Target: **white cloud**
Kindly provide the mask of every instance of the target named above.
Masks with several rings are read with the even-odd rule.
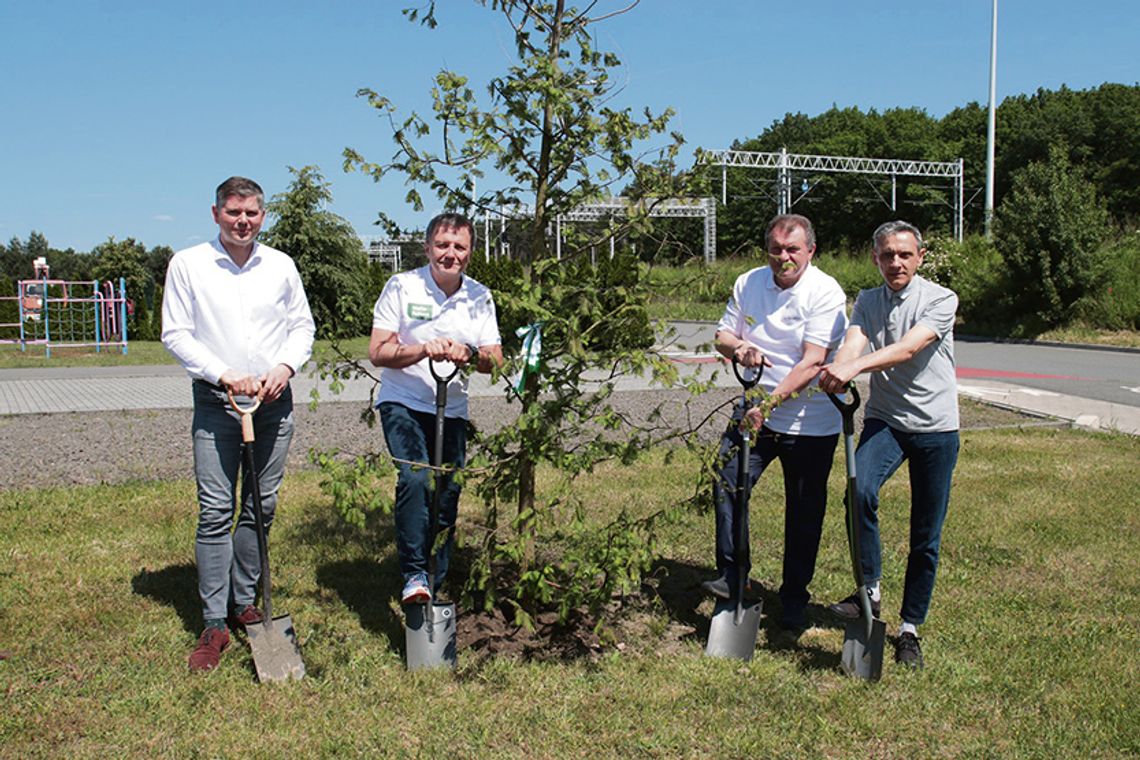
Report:
[[[151,218],[157,221],[164,222],[171,222],[175,220],[173,216],[166,214],[156,214]]]

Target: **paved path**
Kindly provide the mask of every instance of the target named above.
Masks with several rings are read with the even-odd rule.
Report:
[[[956,344],[960,394],[986,403],[1065,420],[1083,428],[1116,430],[1140,436],[1140,352],[1085,348],[991,343],[959,340]],[[95,368],[49,368],[0,370],[0,415],[177,408],[192,407],[190,382],[183,371],[175,365]],[[709,323],[678,323],[674,341],[663,348],[688,372],[709,372],[714,358],[701,344],[711,341],[713,329]],[[333,396],[325,383],[304,373],[293,381],[296,400],[307,400],[315,387],[326,400],[359,402],[368,400],[374,384],[367,378],[348,380],[341,394]],[[473,396],[501,395],[504,388],[491,385],[487,376],[474,376],[469,390]],[[617,390],[651,390],[651,384],[639,378],[622,378]],[[719,384],[729,387],[736,384],[730,373],[721,373]]]

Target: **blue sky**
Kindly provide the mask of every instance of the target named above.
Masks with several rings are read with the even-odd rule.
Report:
[[[209,214],[213,188],[231,173],[255,177],[271,196],[287,188],[288,166],[318,165],[332,185],[335,211],[366,235],[381,208],[407,227],[421,226],[435,208],[418,215],[404,204],[402,180],[381,183],[341,171],[341,150],[350,145],[372,160],[388,159],[393,149],[383,123],[355,92],[363,86],[382,92],[402,110],[428,112],[430,79],[443,66],[467,75],[478,88],[510,62],[511,39],[497,15],[466,0],[439,0],[435,31],[406,22],[399,10],[421,0],[391,0],[222,4],[89,0],[85,2],[0,0],[0,107],[0,241],[40,230],[54,247],[87,250],[110,236],[181,248],[217,233]],[[758,133],[789,111],[814,115],[834,105],[881,109],[913,105],[939,117],[960,104],[987,101],[991,0],[808,0],[794,3],[759,0],[645,0],[631,13],[598,25],[597,45],[622,57],[623,105],[676,109],[674,124],[692,147],[720,148]],[[1074,88],[1140,81],[1140,4],[1134,0],[1102,0],[1083,4],[1057,0],[1000,0],[998,97],[1065,85]],[[623,6],[627,1],[601,0],[601,8]]]

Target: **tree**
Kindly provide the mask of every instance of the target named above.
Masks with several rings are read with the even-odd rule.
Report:
[[[556,557],[536,553],[535,538],[550,522],[554,507],[576,504],[568,486],[576,475],[607,459],[630,463],[665,433],[655,427],[655,414],[646,421],[624,419],[609,403],[617,375],[650,372],[666,383],[676,380],[676,368],[647,349],[654,339],[645,311],[644,268],[626,255],[592,268],[590,247],[608,250],[609,237],[645,230],[651,205],[667,197],[688,195],[694,178],[672,168],[683,138],[666,130],[671,112],[641,114],[611,105],[616,93],[612,72],[620,60],[594,47],[594,25],[637,4],[592,17],[596,2],[583,11],[567,7],[565,1],[485,0],[479,3],[498,13],[513,35],[516,61],[487,84],[485,102],[456,71],[441,71],[434,80],[432,120],[413,114],[400,121],[389,99],[368,88],[358,93],[388,119],[397,151],[387,163],[370,162],[354,149],[345,149],[345,170],[361,170],[378,181],[401,174],[411,186],[406,198],[417,211],[424,207],[420,189],[427,189],[448,206],[470,212],[524,202],[526,214],[512,222],[512,262],[472,264],[473,273],[494,289],[507,354],[515,353],[512,369],[523,367],[516,330],[541,331],[541,372],[525,372],[517,388],[521,409],[516,423],[481,438],[468,469],[483,472],[474,482],[487,507],[485,540],[468,583],[492,602],[496,589],[492,574],[505,565],[516,580],[511,593],[519,621],[527,622],[526,607],[553,602],[564,616],[579,603],[597,606],[637,579],[648,563],[653,519],[635,520],[626,515],[597,530],[587,529],[580,513],[570,508],[576,522],[564,532],[579,536]],[[602,200],[624,185],[633,187],[629,214],[567,233],[560,258],[554,255],[548,229],[556,218],[583,204]],[[536,492],[536,468],[544,462],[562,473],[561,488],[541,498]],[[476,197],[471,190],[490,167],[505,179],[503,189]],[[498,504],[515,502],[510,534],[497,526]],[[410,19],[434,27],[436,6],[431,2],[425,9],[405,11]],[[585,380],[586,372],[601,369],[610,374],[595,386]],[[432,122],[440,129],[440,148],[431,150]],[[658,147],[639,154],[637,148],[660,134]],[[346,512],[356,509],[350,497],[340,501]],[[374,492],[358,494],[374,506]]]
[[[127,297],[133,304],[133,310],[128,323],[128,335],[139,340],[155,340],[159,331],[158,322],[146,308],[145,296],[149,284],[153,288],[153,281],[146,265],[147,252],[145,246],[131,237],[119,242],[112,236],[92,250],[93,261],[92,274],[95,280],[112,282],[117,292],[121,278],[125,280]]]
[[[1089,292],[1105,269],[1098,250],[1110,231],[1110,216],[1095,188],[1070,162],[1064,147],[1056,146],[1050,150],[1047,162],[1033,162],[1014,176],[1012,190],[997,211],[997,236],[1012,277],[1019,289],[1019,300],[1049,326],[1060,324],[1069,316],[1069,307]]]
[[[288,167],[294,178],[287,192],[274,196],[268,206],[268,212],[274,219],[273,225],[263,236],[266,244],[284,251],[293,257],[301,276],[320,337],[347,337],[366,334],[370,331],[371,293],[365,290],[369,281],[368,260],[360,240],[349,223],[324,207],[333,200],[331,191],[316,166],[306,166],[299,169]]]

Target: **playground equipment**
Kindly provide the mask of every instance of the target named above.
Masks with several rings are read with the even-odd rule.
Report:
[[[107,349],[117,349],[126,355],[128,351],[127,319],[130,304],[126,296],[125,279],[120,277],[116,288],[114,281],[68,281],[50,278],[50,271],[45,259],[41,257],[33,261],[34,279],[17,280],[17,295],[2,300],[16,300],[18,322],[0,323],[0,329],[5,337],[0,338],[0,343],[18,343],[24,352],[29,345],[43,345],[48,359],[53,348],[94,347],[97,352]]]

